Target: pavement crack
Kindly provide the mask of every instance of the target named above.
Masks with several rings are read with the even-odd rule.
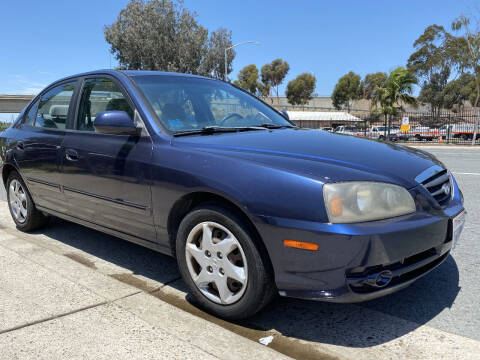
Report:
[[[137,291],[132,293],[131,293],[115,299],[104,301],[83,307],[70,311],[30,322],[10,328],[6,329],[0,331],[0,335],[21,329],[42,323],[61,318],[77,313],[99,307],[105,305],[111,304],[115,302],[138,294],[143,291]]]
[[[10,328],[6,329],[0,331],[0,335],[28,327],[60,318],[61,318],[83,311],[98,307],[106,304],[110,302],[108,301],[98,303],[94,304],[77,309],[67,312],[48,317],[34,321],[30,322]]]

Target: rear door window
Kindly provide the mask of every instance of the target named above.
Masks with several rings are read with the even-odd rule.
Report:
[[[70,104],[76,84],[76,80],[71,82],[62,84],[53,88],[43,95],[42,95],[36,116],[35,123],[35,127],[40,127],[64,130],[66,127],[66,123]]]

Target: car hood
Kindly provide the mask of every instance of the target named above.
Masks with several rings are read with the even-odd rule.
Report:
[[[228,156],[232,158],[240,158],[252,161],[261,162],[269,166],[307,175],[325,182],[353,180],[369,180],[393,182],[408,188],[418,185],[414,178],[426,169],[434,165],[443,165],[432,155],[420,150],[398,145],[350,136],[335,134],[318,130],[308,129],[277,129],[279,130],[258,131],[191,136],[173,138],[173,146],[193,147],[201,151],[211,152]]]

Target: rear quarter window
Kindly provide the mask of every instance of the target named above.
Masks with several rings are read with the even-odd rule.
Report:
[[[28,111],[25,115],[24,121],[23,124],[29,126],[33,126],[36,117],[36,113],[38,106],[39,100],[37,100],[28,110]]]

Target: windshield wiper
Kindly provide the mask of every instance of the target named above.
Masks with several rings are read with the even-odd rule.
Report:
[[[268,123],[262,123],[264,124],[255,125],[255,127],[257,127],[269,129],[273,129],[288,128],[296,128],[296,126],[290,125],[283,125]]]
[[[196,129],[192,130],[177,132],[172,135],[175,136],[185,136],[199,134],[203,134],[208,135],[216,133],[237,132],[246,131],[261,130],[265,130],[265,127],[252,126],[242,127],[229,127],[211,126],[207,126],[200,129]]]

